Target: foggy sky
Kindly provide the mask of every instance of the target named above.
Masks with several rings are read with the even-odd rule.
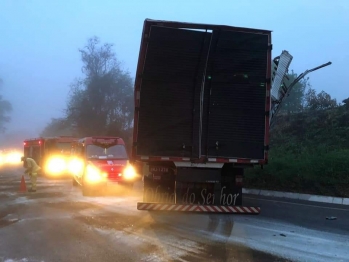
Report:
[[[310,1],[298,0],[287,1],[273,0],[250,0],[239,1],[235,0],[197,1],[186,0],[166,1],[135,1],[97,0],[93,1],[77,0],[48,1],[44,0],[0,0],[0,78],[4,79],[0,94],[13,104],[12,120],[5,135],[0,135],[0,142],[13,141],[20,147],[23,139],[37,136],[52,118],[62,117],[68,95],[70,83],[76,78],[82,76],[80,59],[78,48],[82,48],[89,37],[96,35],[104,42],[113,43],[118,59],[123,62],[123,66],[134,77],[136,68],[143,22],[145,18],[189,22],[223,24],[234,26],[272,30],[273,57],[279,55],[283,49],[289,51],[294,57],[291,67],[297,74],[331,60],[332,65],[310,74],[310,83],[319,93],[322,89],[341,102],[345,98],[349,97],[348,58],[349,35],[347,29],[349,25],[349,0],[325,0]]]

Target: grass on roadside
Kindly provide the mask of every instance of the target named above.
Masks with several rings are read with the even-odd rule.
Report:
[[[336,110],[318,112],[315,114],[309,114],[303,113],[291,118],[282,118],[271,134],[271,148],[269,152],[269,164],[262,169],[259,166],[252,169],[246,169],[244,182],[245,187],[281,191],[285,191],[345,197],[349,197],[349,120],[349,113],[340,109]]]

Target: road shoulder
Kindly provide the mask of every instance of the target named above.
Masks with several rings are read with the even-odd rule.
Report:
[[[328,196],[315,195],[299,193],[286,192],[276,191],[253,189],[243,188],[243,193],[246,194],[251,195],[255,195],[269,197],[281,198],[286,199],[299,200],[313,202],[324,203],[340,205],[349,206],[349,198],[345,198]]]

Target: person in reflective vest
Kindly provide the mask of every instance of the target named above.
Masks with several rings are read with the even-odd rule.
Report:
[[[28,190],[28,192],[36,192],[36,184],[38,172],[42,169],[41,168],[36,162],[34,159],[26,157],[22,157],[21,160],[22,162],[23,160],[24,164],[23,166],[27,169],[25,169],[25,174],[27,174],[30,176],[31,182],[31,189]]]

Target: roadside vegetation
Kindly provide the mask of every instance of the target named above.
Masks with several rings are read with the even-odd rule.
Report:
[[[323,91],[317,94],[315,90],[309,85],[308,80],[304,80],[287,99],[283,108],[279,114],[275,124],[271,131],[270,139],[269,163],[262,169],[258,167],[246,170],[245,187],[279,191],[284,191],[315,194],[345,197],[349,197],[349,99],[345,99],[340,104],[328,94]]]
[[[78,78],[71,83],[70,90],[65,108],[65,117],[52,119],[41,133],[41,136],[48,136],[71,135],[78,137],[90,136],[92,135],[119,136],[123,138],[129,150],[131,145],[133,118],[133,80],[128,71],[123,68],[122,63],[118,60],[112,44],[106,43],[102,43],[98,37],[90,37],[84,47],[78,50],[79,51],[82,64],[82,77]]]

